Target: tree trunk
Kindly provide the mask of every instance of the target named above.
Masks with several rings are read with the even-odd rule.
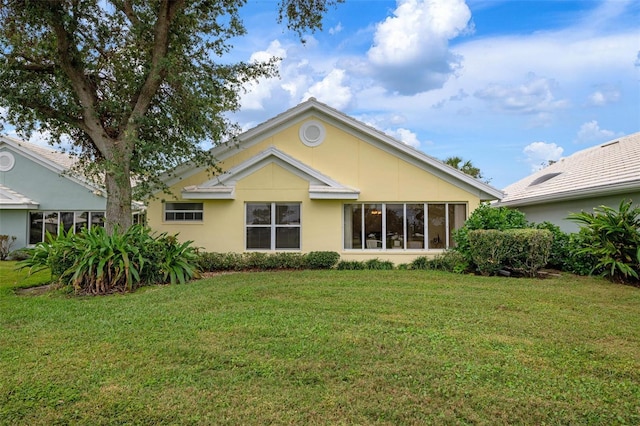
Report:
[[[110,235],[116,229],[120,232],[127,231],[132,224],[132,210],[131,206],[132,198],[132,191],[130,183],[123,183],[122,174],[109,171],[105,177],[105,184],[107,193],[106,214],[105,228]]]
[[[105,188],[107,192],[106,217],[105,227],[109,235],[115,231],[122,232],[128,231],[132,224],[132,192],[130,166],[131,160],[131,149],[127,149],[127,143],[123,140],[108,143],[107,154],[107,166],[105,172]]]

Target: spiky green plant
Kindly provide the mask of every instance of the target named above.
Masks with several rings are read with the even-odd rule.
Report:
[[[591,272],[601,270],[601,274],[617,282],[640,282],[640,206],[633,206],[632,200],[622,200],[617,210],[604,205],[595,208],[593,213],[588,212],[572,213],[567,217],[583,226],[583,233],[586,237],[582,248],[578,250],[578,254],[591,255],[597,259],[597,263],[592,267]]]

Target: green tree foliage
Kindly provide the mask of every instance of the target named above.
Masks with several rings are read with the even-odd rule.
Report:
[[[456,156],[452,156],[445,159],[444,163],[449,165],[454,168],[461,171],[466,174],[471,176],[477,179],[482,180],[486,183],[490,183],[490,179],[486,179],[482,174],[480,169],[474,165],[470,160],[465,161],[460,157]]]
[[[100,177],[107,191],[106,226],[110,231],[118,227],[125,231],[131,224],[132,177],[136,178],[136,187],[142,194],[162,186],[157,176],[188,160],[199,166],[215,167],[214,158],[198,145],[204,141],[219,143],[238,129],[225,117],[225,113],[239,109],[239,93],[246,82],[276,75],[276,58],[263,62],[229,63],[226,57],[232,48],[231,39],[246,34],[239,12],[245,0],[0,0],[0,107],[6,108],[6,120],[24,135],[40,129],[50,135],[52,143],[68,139],[79,153],[79,166],[87,176]],[[302,37],[304,31],[320,29],[322,17],[329,7],[343,0],[281,0],[277,5],[280,20]]]
[[[578,255],[586,255],[597,260],[590,273],[597,271],[616,282],[640,282],[640,207],[634,207],[631,200],[622,200],[617,210],[607,206],[602,206],[595,208],[593,213],[587,212],[574,213],[569,215],[570,219],[582,225],[580,234],[582,239],[582,246],[578,251]]]

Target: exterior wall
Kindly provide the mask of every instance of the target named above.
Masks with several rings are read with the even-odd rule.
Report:
[[[620,203],[623,199],[629,199],[633,200],[635,205],[640,205],[640,191],[635,193],[623,194],[612,196],[572,200],[554,203],[517,207],[521,212],[525,213],[527,220],[534,222],[540,222],[547,221],[559,226],[562,231],[569,233],[577,232],[579,229],[579,225],[567,219],[568,213],[578,213],[581,211],[592,212],[594,208],[604,205],[617,209]]]
[[[17,238],[11,248],[13,250],[27,246],[28,213],[24,210],[0,210],[0,235],[5,235],[14,236]]]
[[[239,181],[236,186],[235,200],[195,200],[203,203],[203,222],[164,222],[162,200],[153,200],[148,204],[147,215],[148,224],[154,229],[172,234],[179,233],[180,240],[191,240],[205,251],[216,252],[245,252],[245,202],[301,202],[301,252],[320,251],[338,251],[343,259],[364,260],[374,258],[390,260],[397,264],[409,262],[418,256],[438,254],[441,250],[343,250],[344,204],[369,203],[455,202],[467,204],[467,215],[480,204],[479,197],[463,190],[402,159],[325,122],[326,137],[323,143],[315,147],[308,147],[301,142],[298,135],[301,121],[251,146],[240,148],[237,153],[221,162],[220,166],[227,170],[248,160],[271,146],[275,147],[343,185],[360,189],[359,200],[309,200],[309,182],[302,178],[272,163]],[[211,179],[204,171],[183,180],[171,188],[176,200],[181,200],[180,191],[187,186],[201,184]]]
[[[106,199],[102,196],[96,195],[87,187],[53,171],[25,156],[21,152],[5,147],[1,150],[11,152],[15,159],[15,165],[10,171],[0,172],[0,183],[40,204],[39,208],[32,211],[104,211],[106,207]],[[17,237],[14,249],[23,248],[27,243],[29,210],[20,210],[0,209],[0,233]]]

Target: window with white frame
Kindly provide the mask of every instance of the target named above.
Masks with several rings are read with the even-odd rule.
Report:
[[[164,221],[203,221],[203,203],[173,202],[164,202]]]
[[[343,240],[345,249],[385,250],[443,249],[456,246],[452,236],[454,231],[462,226],[466,220],[467,206],[463,203],[361,203],[361,204],[344,204],[344,219]]]
[[[299,250],[301,245],[300,243],[301,227],[300,203],[246,203],[245,223],[246,231],[246,249],[251,250]]]
[[[81,211],[39,211],[37,212],[30,212],[29,225],[29,244],[36,244],[44,241],[48,232],[52,236],[57,236],[60,230],[66,233],[70,231],[79,232],[84,228],[90,228],[94,226],[104,226],[105,212],[101,211],[97,212]]]

